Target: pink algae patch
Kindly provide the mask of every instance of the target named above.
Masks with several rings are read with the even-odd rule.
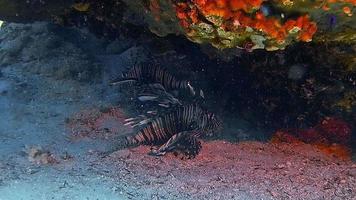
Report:
[[[131,128],[123,125],[124,123],[125,115],[121,109],[117,107],[113,107],[104,110],[94,109],[83,110],[75,114],[66,121],[67,131],[70,135],[71,139],[75,140],[88,137],[89,138],[109,139],[119,135],[123,135],[128,133],[132,131]]]

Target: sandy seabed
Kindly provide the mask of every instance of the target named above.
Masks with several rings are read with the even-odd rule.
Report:
[[[149,148],[142,147],[120,150],[97,163],[98,166],[109,166],[114,167],[103,175],[135,187],[137,190],[133,193],[126,193],[127,197],[134,198],[139,194],[150,192],[153,199],[285,199],[353,199],[356,195],[356,165],[349,161],[336,160],[320,152],[312,146],[307,144],[294,145],[290,144],[275,144],[256,142],[243,142],[236,144],[223,141],[203,142],[203,150],[195,159],[183,161],[172,155],[161,157],[152,157],[147,155]]]

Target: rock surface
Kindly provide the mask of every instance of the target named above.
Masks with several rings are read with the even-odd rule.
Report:
[[[78,3],[72,0],[61,1],[45,0],[14,1],[0,0],[0,19],[14,22],[30,22],[36,20],[53,20],[60,24],[91,27],[92,31],[106,36],[111,35],[117,35],[127,25],[132,24],[147,28],[152,32],[160,36],[165,36],[169,34],[183,35],[193,42],[210,44],[219,49],[243,48],[249,51],[256,49],[276,50],[281,49],[296,42],[309,42],[314,39],[319,42],[355,42],[356,20],[354,16],[356,2],[351,0],[345,1],[340,0],[327,2],[292,0],[294,1],[243,1],[236,3],[227,0],[219,1],[182,1],[160,0],[138,1],[119,0],[111,1],[99,1],[87,0]]]

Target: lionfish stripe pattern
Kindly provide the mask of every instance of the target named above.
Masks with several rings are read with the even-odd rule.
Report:
[[[166,142],[172,137],[176,134],[185,131],[191,131],[195,130],[198,132],[204,131],[208,131],[208,129],[212,129],[216,128],[221,125],[215,118],[211,117],[213,114],[203,111],[198,105],[194,104],[179,107],[174,111],[158,117],[149,122],[145,127],[138,132],[135,136],[127,138],[127,146],[134,146],[143,144],[146,145],[158,145],[162,144]]]
[[[190,91],[192,90],[192,86],[190,85],[189,81],[185,80],[179,80],[177,79],[166,70],[168,69],[164,69],[156,65],[152,65],[142,64],[140,65],[136,65],[128,70],[129,71],[122,73],[122,78],[113,82],[112,81],[112,85],[118,85],[122,83],[133,83],[137,82],[144,83],[158,83],[162,84],[165,88],[169,90],[180,89],[187,89]]]

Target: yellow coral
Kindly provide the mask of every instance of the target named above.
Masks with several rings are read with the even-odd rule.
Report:
[[[82,12],[85,12],[89,10],[90,6],[90,4],[88,3],[77,3],[72,6],[75,10]]]

